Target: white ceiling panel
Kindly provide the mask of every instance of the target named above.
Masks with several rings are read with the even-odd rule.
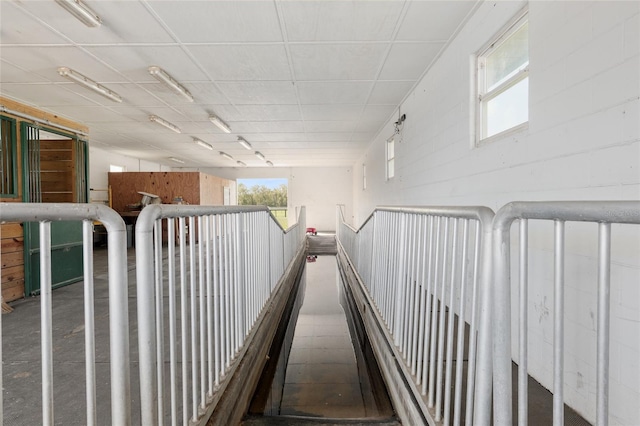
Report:
[[[376,83],[369,100],[369,104],[375,104],[398,105],[404,98],[415,83],[411,81],[401,81],[397,82],[393,81],[380,81]]]
[[[120,45],[116,46],[90,46],[85,49],[95,56],[99,57],[124,76],[136,82],[145,82],[158,81],[148,73],[148,67],[153,65],[161,67],[174,78],[182,83],[190,81],[204,81],[208,80],[207,76],[191,59],[182,47],[171,45],[145,46],[133,46]]]
[[[302,105],[301,109],[305,120],[344,121],[351,121],[358,120],[361,115],[363,107],[362,105]]]
[[[290,49],[295,76],[298,81],[311,80],[370,80],[375,79],[378,70],[383,62],[388,46],[386,43],[364,43],[360,44],[293,44]]]
[[[366,101],[372,86],[374,82],[359,82],[300,82],[297,84],[300,98],[300,104],[364,104]]]
[[[92,143],[145,160],[180,167],[167,159],[171,155],[185,159],[184,167],[237,166],[214,153],[209,158],[192,142],[194,135],[247,162],[250,167],[266,167],[253,154],[238,145],[237,136],[243,136],[279,166],[332,166],[353,164],[395,111],[474,7],[475,1],[336,0],[332,1],[246,0],[187,1],[171,0],[83,0],[103,18],[101,27],[88,28],[52,0],[0,0],[0,94],[89,126]],[[115,102],[58,75],[57,67],[68,66],[121,95],[122,103]],[[160,66],[192,93],[195,102],[190,102],[147,74],[150,65]],[[152,113],[182,128],[180,135],[148,120]],[[232,127],[229,135],[207,120],[210,114],[217,114]]]
[[[75,47],[54,46],[46,47],[2,47],[2,58],[20,67],[36,73],[52,81],[68,81],[58,75],[57,68],[61,66],[66,66],[75,70],[96,81],[122,81],[122,77],[83,51]]]
[[[446,41],[452,36],[459,25],[473,8],[477,1],[412,1],[402,23],[396,39],[402,41]]]
[[[0,60],[0,80],[3,84],[12,83],[23,83],[44,82],[49,81],[44,78],[36,74],[28,72],[4,60]]]
[[[177,37],[182,43],[240,42],[283,41],[276,9],[274,2],[260,1],[173,1],[153,0],[148,2],[155,12]]]
[[[344,40],[367,41],[385,41],[391,38],[399,16],[403,6],[403,2],[395,1],[348,1],[339,2],[318,1],[286,1],[281,3],[289,41],[331,41]]]
[[[4,84],[0,86],[3,96],[7,96],[30,105],[37,105],[44,108],[57,105],[93,106],[97,104],[89,98],[81,96],[69,90],[65,89],[64,85],[25,84],[14,84],[10,83]]]
[[[297,99],[294,87],[291,82],[258,82],[249,81],[245,82],[226,82],[218,83],[218,86],[227,97],[231,103],[240,105],[245,104],[260,104],[264,105],[273,104],[297,104]]]
[[[304,132],[304,126],[302,121],[272,121],[270,122],[252,122],[252,125],[256,132],[263,133],[285,133],[289,132],[296,133]]]
[[[262,121],[267,120],[269,121],[274,120],[278,121],[295,120],[301,120],[300,108],[296,105],[239,105],[237,109],[242,118],[248,120],[260,120]]]
[[[306,121],[304,125],[305,131],[310,133],[335,132],[350,132],[354,131],[356,122],[354,121]]]
[[[417,80],[435,59],[439,51],[444,47],[444,43],[431,43],[394,43],[388,56],[379,78],[382,80]]]
[[[351,138],[351,132],[346,133],[332,132],[334,133],[322,132],[317,133],[307,133],[307,140],[313,142],[340,142],[347,143]]]
[[[46,2],[24,2],[20,3],[4,1],[0,1],[0,38],[3,44],[70,44],[70,41],[59,34],[52,28],[38,17],[33,15],[24,8],[25,5],[33,6],[55,7],[68,14],[60,7],[54,3],[44,4]],[[47,17],[52,14],[42,15]]]
[[[291,80],[291,74],[284,45],[251,45],[245,44],[239,45],[226,45],[190,46],[189,50],[193,55],[197,62],[205,68],[212,79],[218,81],[231,80]]]

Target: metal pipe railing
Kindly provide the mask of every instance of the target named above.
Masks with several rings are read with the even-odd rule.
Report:
[[[53,340],[52,336],[51,259],[51,222],[60,221],[83,221],[84,299],[85,357],[86,385],[86,424],[97,425],[96,402],[94,287],[93,266],[93,221],[100,221],[106,228],[108,235],[109,323],[110,331],[111,420],[113,425],[131,425],[131,400],[129,366],[129,330],[127,284],[126,228],[122,218],[114,211],[103,205],[91,204],[21,203],[0,203],[0,221],[39,222],[40,256],[41,348],[42,372],[42,403],[43,425],[54,425]],[[0,373],[0,388],[2,388],[2,377]],[[0,345],[0,361],[3,359]],[[0,335],[2,325],[0,315]],[[0,426],[3,418],[0,414]]]
[[[426,406],[425,417],[445,425],[471,424],[472,419],[479,424],[489,424],[491,412],[491,319],[489,310],[491,259],[491,225],[494,213],[486,207],[379,207],[357,231],[345,222],[339,209],[338,240],[358,273],[381,322],[385,325],[413,381],[415,391]],[[468,356],[467,378],[463,377],[462,365]],[[469,340],[465,347],[465,328],[469,329]],[[465,397],[465,413],[461,412]]]
[[[520,234],[519,259],[520,267],[518,289],[520,294],[518,322],[519,337],[518,342],[519,357],[518,364],[518,424],[526,426],[528,413],[527,392],[528,356],[527,291],[529,287],[528,278],[528,220],[554,221],[554,257],[553,292],[554,296],[553,383],[553,425],[564,424],[564,377],[563,364],[564,360],[565,264],[565,222],[592,222],[598,224],[597,345],[596,425],[608,425],[609,389],[609,348],[611,241],[611,224],[640,224],[640,201],[570,201],[566,202],[517,202],[509,203],[498,211],[493,224],[495,289],[493,298],[494,322],[494,414],[495,424],[508,425],[512,423],[512,406],[511,365],[512,359],[511,336],[511,225],[516,219],[520,221]]]
[[[151,205],[142,210],[136,225],[136,245],[141,409],[142,424],[161,425],[165,423],[199,424],[206,421],[203,415],[212,405],[223,381],[230,373],[237,356],[289,264],[294,258],[304,238],[304,208],[297,224],[284,231],[271,215],[267,207],[253,206],[213,207],[209,206]],[[165,378],[164,364],[168,357],[169,377]],[[165,264],[163,242],[167,243]],[[169,403],[164,400],[165,392],[170,398]],[[163,341],[168,338],[168,349]],[[164,322],[168,309],[168,322]]]

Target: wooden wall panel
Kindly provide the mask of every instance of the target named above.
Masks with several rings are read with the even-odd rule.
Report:
[[[172,204],[174,197],[181,197],[190,204],[200,204],[200,177],[198,172],[130,172],[116,173],[110,172],[108,176],[109,185],[112,191],[112,202],[114,210],[123,212],[128,210],[126,206],[140,201],[142,197],[137,191],[147,192],[158,195],[164,204]]]
[[[202,205],[224,205],[224,186],[231,186],[231,181],[219,177],[200,173],[200,199]]]
[[[5,223],[0,225],[0,247],[1,271],[2,277],[0,282],[3,300],[7,302],[23,297],[24,293],[24,256],[23,227],[18,223]]]

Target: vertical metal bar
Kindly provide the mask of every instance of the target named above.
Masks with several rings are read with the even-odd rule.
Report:
[[[435,257],[434,264],[433,287],[433,293],[431,297],[432,301],[431,312],[431,321],[429,367],[428,406],[432,409],[435,405],[435,393],[436,385],[435,381],[436,377],[436,352],[438,301],[438,287],[440,258],[441,225],[442,217],[438,216],[436,226]]]
[[[157,385],[157,420],[159,426],[164,425],[164,387],[165,389],[164,369],[164,288],[162,257],[162,219],[157,219],[154,224],[154,232],[155,278],[155,284],[156,332],[156,363]]]
[[[424,271],[424,262],[419,262],[424,253],[421,249],[424,244],[426,234],[423,233],[423,223],[424,215],[421,215],[416,218],[415,232],[417,237],[416,242],[415,274],[414,295],[414,309],[413,322],[411,356],[412,360],[411,367],[412,374],[417,376],[418,353],[419,336],[418,336],[420,321],[422,317],[421,294],[422,283],[420,277],[421,266]],[[420,384],[420,378],[417,377],[417,384]]]
[[[469,236],[469,219],[464,219],[463,225],[461,265],[460,295],[458,317],[457,344],[456,365],[456,374],[454,404],[454,412],[453,425],[458,426],[461,422],[461,417],[463,378],[464,348],[465,320],[466,308],[467,266]]]
[[[449,290],[450,291],[448,308],[449,312],[447,324],[446,360],[444,407],[444,425],[449,425],[450,419],[452,370],[453,364],[453,353],[455,305],[456,285],[456,274],[458,255],[458,219],[453,218],[453,230],[451,256],[451,266]]]
[[[564,226],[564,222],[559,220],[555,220],[554,251],[555,256],[554,277],[554,386],[553,409],[553,416],[554,426],[560,426],[564,424],[563,374],[564,364],[564,319],[563,315],[564,299],[564,247],[565,243]]]
[[[421,312],[419,336],[420,338],[419,345],[421,353],[420,357],[422,361],[421,371],[418,375],[419,378],[418,385],[422,384],[421,392],[422,396],[426,395],[428,356],[428,352],[429,334],[430,330],[429,325],[430,317],[429,313],[430,299],[430,285],[432,265],[433,247],[434,236],[433,227],[433,216],[430,215],[426,217],[426,231],[428,234],[428,243],[426,237],[424,251],[426,258],[426,266],[423,270],[422,279]]]
[[[218,215],[212,217],[213,225],[213,257],[215,268],[213,276],[214,283],[213,284],[214,314],[214,335],[215,381],[215,385],[218,386],[220,382],[220,374],[222,362],[221,324],[221,306],[220,287],[221,259],[220,248],[221,244],[220,219]]]
[[[41,348],[42,370],[42,397],[43,425],[54,425],[53,386],[53,365],[52,342],[52,307],[51,288],[52,284],[51,271],[51,222],[41,221],[39,225],[40,265],[41,316]]]
[[[188,321],[187,304],[188,300],[187,293],[187,264],[186,259],[187,255],[186,248],[186,226],[184,217],[179,217],[179,235],[180,267],[180,312],[181,334],[181,348],[182,380],[182,403],[183,425],[188,425],[189,419],[188,388]]]
[[[96,386],[95,363],[95,328],[94,319],[95,315],[94,306],[93,249],[93,224],[91,220],[83,220],[83,253],[84,305],[85,327],[85,360],[86,382],[87,424],[92,425],[97,425],[96,402]]]
[[[230,246],[230,221],[229,215],[223,215],[224,227],[224,247],[223,251],[224,255],[224,288],[225,310],[225,341],[224,343],[226,352],[225,359],[226,361],[224,366],[225,370],[230,366],[230,361],[232,357],[231,336],[231,324],[230,303],[231,305],[230,294],[231,289],[230,284]]]
[[[475,388],[475,378],[477,351],[476,353],[477,340],[478,292],[479,266],[481,251],[481,222],[477,221],[475,231],[475,240],[472,285],[471,312],[469,346],[469,355],[467,375],[467,392],[465,416],[465,421],[470,422],[474,420]],[[492,256],[489,252],[482,255],[489,257],[490,261]],[[492,338],[486,340],[491,343]],[[491,397],[486,396],[487,400]]]
[[[528,248],[528,219],[520,219],[520,256],[519,263],[520,267],[519,286],[520,299],[519,342],[518,385],[518,424],[522,426],[526,426],[528,419],[528,342]]]
[[[177,349],[176,324],[176,269],[175,265],[176,261],[175,248],[175,219],[167,219],[168,237],[168,282],[169,304],[169,327],[170,369],[171,413],[171,426],[177,426],[177,358],[176,347]]]
[[[596,424],[599,426],[606,426],[608,422],[609,373],[609,353],[610,313],[610,277],[611,255],[611,224],[607,223],[599,223],[598,262],[598,317],[597,340],[597,393]]]
[[[441,282],[440,308],[438,324],[438,343],[436,389],[435,421],[442,421],[442,407],[443,371],[445,340],[445,322],[446,300],[446,285],[448,256],[449,254],[449,230],[450,218],[445,216],[445,225],[443,243],[442,281]]]
[[[206,405],[206,381],[207,377],[206,372],[206,339],[205,341],[207,323],[205,321],[205,315],[206,311],[205,304],[205,267],[208,259],[205,256],[205,247],[206,243],[204,239],[204,224],[205,218],[202,216],[198,216],[197,225],[197,233],[198,237],[197,241],[198,247],[198,275],[199,279],[198,283],[199,315],[199,344],[200,354],[199,358],[200,368],[200,375],[199,379],[200,387],[200,406],[203,410]]]
[[[191,417],[194,422],[197,418],[197,409],[198,405],[197,401],[198,389],[198,345],[197,332],[198,328],[197,323],[197,307],[196,300],[197,296],[196,283],[197,276],[196,263],[196,252],[195,245],[196,243],[195,220],[194,216],[189,216],[188,234],[189,242],[189,279],[190,285],[188,294],[189,300],[190,339],[191,355],[191,397],[192,413]],[[186,363],[186,358],[183,362]]]
[[[214,323],[213,316],[213,265],[212,258],[213,254],[212,249],[212,227],[213,215],[208,215],[205,219],[206,251],[206,312],[207,346],[207,367],[208,377],[207,396],[211,397],[213,395],[214,381],[214,357],[213,353],[214,347],[213,334]]]

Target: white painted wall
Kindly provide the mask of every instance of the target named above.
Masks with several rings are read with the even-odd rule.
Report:
[[[355,223],[360,224],[376,205],[485,205],[496,210],[510,200],[555,200],[640,199],[640,2],[563,2],[529,1],[530,61],[530,116],[529,129],[475,149],[471,147],[471,83],[474,79],[469,59],[527,3],[523,2],[484,2],[444,53],[402,104],[399,111],[407,115],[401,142],[396,144],[396,178],[385,182],[384,143],[394,130],[391,119],[353,169]],[[640,233],[637,227],[614,227],[611,301],[612,307],[610,423],[615,424],[638,424],[640,410]],[[596,283],[595,252],[596,225],[568,225],[568,235],[576,238],[567,244],[566,323],[565,400],[589,420],[595,421],[595,347]],[[549,227],[533,225],[531,240],[530,341],[530,373],[547,387],[552,387],[551,343],[553,338],[552,240]],[[367,166],[367,190],[362,190],[362,163]]]
[[[91,200],[95,202],[103,202],[108,200],[108,194],[106,190],[108,187],[108,173],[110,169],[110,165],[123,166],[125,171],[131,172],[150,171],[171,171],[170,167],[135,158],[122,155],[101,149],[90,145],[89,148],[89,183],[91,190]]]
[[[353,217],[352,202],[353,198],[352,185],[352,169],[343,167],[325,168],[288,168],[271,167],[267,168],[200,168],[196,170],[233,180],[244,178],[288,178],[288,217],[295,217],[296,211],[300,206],[306,206],[306,222],[308,226],[315,227],[321,231],[335,232],[336,224],[336,204],[345,204],[345,216],[350,219]]]

